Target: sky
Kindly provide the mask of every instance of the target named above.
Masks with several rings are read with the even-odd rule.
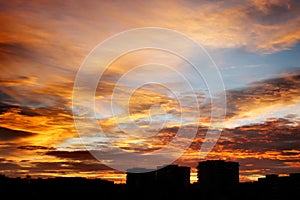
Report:
[[[141,1],[99,1],[93,0],[86,2],[77,0],[57,1],[44,0],[38,1],[11,1],[0,1],[0,69],[0,173],[13,177],[30,175],[34,177],[78,176],[90,178],[101,178],[121,183],[125,181],[126,174],[118,168],[140,166],[135,157],[125,157],[131,153],[165,156],[167,162],[192,167],[191,181],[196,181],[196,165],[202,159],[224,159],[240,163],[240,181],[253,181],[267,174],[285,175],[300,171],[300,23],[300,2],[295,0],[239,0]],[[96,86],[94,112],[81,116],[72,103],[74,99],[74,86],[80,70],[88,59],[91,51],[108,40],[132,29],[136,30],[147,27],[157,27],[172,31],[191,39],[205,49],[206,54],[201,56],[182,41],[161,34],[145,36],[161,41],[162,46],[184,47],[188,56],[205,69],[204,77],[198,74],[188,61],[177,55],[161,49],[141,49],[121,55],[106,67]],[[199,153],[205,136],[210,131],[220,131],[220,136],[209,153],[202,158]],[[132,40],[110,46],[115,52],[141,40],[137,36]],[[225,104],[226,116],[213,118],[211,112],[222,110]],[[105,60],[110,53],[96,55],[97,63]],[[86,87],[90,87],[94,76],[92,72],[86,79]],[[83,99],[87,96],[89,89],[84,88],[78,96]],[[178,133],[185,135],[196,133],[188,138],[175,138]],[[216,80],[215,69],[219,73],[223,86]],[[77,126],[83,119],[86,123],[81,126]],[[87,112],[93,105],[85,105]],[[159,151],[166,146],[167,152]],[[154,79],[153,83],[142,85]],[[185,141],[190,145],[185,148]],[[177,142],[173,144],[174,137]]]

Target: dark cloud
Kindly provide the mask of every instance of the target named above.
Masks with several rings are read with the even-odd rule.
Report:
[[[12,160],[14,159],[16,155],[23,155],[22,152],[18,151],[17,147],[20,145],[17,140],[1,140],[0,138],[0,157],[7,158],[11,158]]]
[[[6,112],[10,109],[12,108],[16,108],[18,106],[14,106],[3,103],[0,102],[0,115]]]
[[[255,175],[259,176],[273,173],[276,174],[293,173],[300,170],[299,162],[300,158],[300,125],[294,124],[288,119],[270,119],[270,120],[260,124],[255,124],[247,125],[230,129],[224,129],[218,141],[212,150],[205,159],[225,159],[239,162],[240,166],[240,175],[243,176]],[[200,160],[196,157],[191,157],[190,154],[200,150],[206,130],[200,128],[198,134],[193,143],[184,155],[176,161],[177,163],[190,166],[195,167]]]
[[[235,151],[236,150],[243,152],[251,152],[264,153],[267,151],[276,151],[280,152],[284,150],[294,149],[299,150],[300,140],[300,126],[291,126],[291,121],[284,119],[279,119],[272,121],[267,121],[261,124],[256,124],[238,127],[233,129],[225,129],[222,134],[223,137],[219,140],[217,145],[223,145],[223,150],[228,149]]]
[[[300,158],[300,149],[298,152],[290,151],[285,151],[281,152],[281,155],[292,156],[299,156]],[[300,160],[295,160],[298,161]]]
[[[281,23],[286,23],[290,20],[292,20],[296,18],[299,14],[300,5],[299,1],[295,0],[290,0],[292,1],[278,1],[277,3],[273,3],[265,1],[261,1],[260,3],[256,4],[250,4],[247,8],[245,12],[249,17],[253,19],[258,23],[266,25],[273,25]]]
[[[0,127],[0,140],[4,141],[5,140],[13,140],[25,137],[30,137],[36,135],[36,133],[29,132],[25,131],[14,130],[2,127]]]
[[[30,105],[27,107],[23,107],[19,105],[18,106],[18,103],[11,104],[13,103],[4,103],[0,102],[0,114],[2,114],[8,112],[13,112],[23,116],[33,117],[40,116],[56,116],[58,120],[62,118],[62,117],[57,115],[61,114],[65,114],[63,119],[61,120],[66,120],[67,116],[72,116],[71,111],[63,108],[45,107],[39,107],[37,108],[33,107],[29,107]],[[0,94],[1,96],[1,91]]]
[[[20,57],[28,59],[33,59],[35,58],[35,54],[30,47],[28,47],[25,45],[21,43],[2,43],[4,42],[0,43],[0,58],[3,62],[4,61],[7,59],[12,59],[12,57],[10,56],[16,57]]]
[[[18,149],[29,150],[48,150],[55,149],[51,147],[39,146],[29,145],[27,146],[21,146],[17,147]]]
[[[289,104],[293,104],[297,102],[300,94],[300,72],[292,74],[284,76],[286,77],[281,77],[262,81],[260,82],[256,82],[247,87],[239,89],[227,91],[227,116],[232,116],[236,114],[241,111],[248,111],[252,108],[258,108],[265,105],[271,105],[275,103]]]
[[[40,108],[22,107],[18,107],[18,114],[31,117],[38,116],[57,116],[58,121],[59,120],[59,116],[56,115],[60,114],[64,114],[71,115],[71,112],[65,109],[61,108],[51,108],[53,107],[47,108],[42,107]],[[65,116],[64,115],[65,119],[69,117]]]
[[[2,163],[4,162],[0,163],[0,170],[16,170],[20,169],[20,166],[16,164],[12,163]]]
[[[0,114],[6,111],[10,108],[19,108],[20,112],[18,113],[22,115],[33,116],[38,116],[45,115],[54,110],[59,110],[59,109],[68,107],[69,101],[65,98],[71,95],[71,91],[65,89],[73,87],[73,83],[52,84],[42,87],[36,87],[34,81],[28,78],[19,76],[19,78],[8,80],[0,79]]]
[[[34,109],[30,108],[21,108],[19,113],[20,115],[33,116],[42,116],[42,114],[38,112]]]
[[[21,166],[13,162],[4,159],[0,161],[0,171],[5,171],[5,173],[11,174],[15,175],[21,173],[21,171],[25,172],[25,171],[29,171],[29,174],[36,174],[34,173],[40,174],[47,173],[60,174],[64,174],[78,172],[91,172],[102,171],[111,170],[111,168],[107,167],[107,166],[97,162],[80,162],[76,161],[76,162],[71,161],[57,162],[34,162],[26,161],[26,166]],[[28,172],[27,173],[24,174],[28,174]],[[19,171],[14,171],[17,170]]]
[[[16,105],[17,103],[17,102],[14,97],[13,97],[5,92],[0,90],[0,113],[2,109],[6,110],[6,108],[10,105]],[[1,85],[1,80],[0,83]]]
[[[47,155],[54,156],[58,158],[65,158],[73,160],[95,160],[95,159],[89,151],[49,151],[45,154]]]
[[[292,173],[299,172],[299,168],[295,167],[291,168],[292,167],[287,166],[285,162],[278,160],[270,159],[264,158],[266,159],[254,158],[248,158],[246,159],[239,159],[238,161],[240,165],[240,175],[252,175],[257,174],[261,176],[263,173],[263,175],[272,174],[288,174]]]
[[[29,104],[22,106],[28,97],[27,95],[25,98],[21,98],[20,92],[16,97],[13,97],[16,92],[13,87],[10,86],[6,87],[5,84],[14,84],[12,85],[18,84],[22,84],[22,82],[17,80],[6,81],[4,80],[0,80],[0,114],[4,113],[10,110],[11,109],[18,109],[20,115],[33,116],[40,116],[45,115],[47,110],[42,108],[32,108],[29,106],[40,105],[42,104],[33,99],[32,100]]]
[[[18,170],[22,167],[20,166],[19,165],[15,163],[10,160],[8,160],[4,158],[0,158],[0,173],[1,175],[1,170],[6,170],[4,171],[11,170]]]
[[[176,126],[163,128],[159,132],[154,135],[150,137],[143,138],[140,142],[136,143],[137,142],[131,142],[131,140],[135,141],[135,139],[139,139],[138,137],[134,138],[127,138],[126,141],[122,141],[116,145],[125,150],[128,150],[132,152],[138,152],[149,153],[160,149],[170,144],[172,141],[176,136],[180,128],[182,132],[186,134],[190,133],[196,130],[198,132],[194,134],[194,138],[190,137],[191,143],[190,148],[194,150],[200,150],[202,142],[204,138],[207,131],[207,127],[203,127],[195,125],[187,125],[180,127]],[[187,134],[185,136],[181,136],[183,141],[185,137],[188,138]],[[154,132],[157,130],[153,130],[152,134]]]
[[[56,171],[54,170],[67,172],[70,171],[78,171],[87,172],[92,171],[107,170],[111,170],[111,168],[110,168],[105,165],[99,163],[93,162],[94,163],[80,162],[32,162],[31,164],[35,165],[32,167],[30,167],[30,171],[33,172],[35,171],[36,172],[38,171],[43,172],[51,170]]]

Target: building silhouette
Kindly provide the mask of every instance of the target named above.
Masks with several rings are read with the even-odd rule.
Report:
[[[156,171],[153,169],[135,168],[131,168],[133,169],[128,169],[126,175],[126,185],[133,188],[146,188],[153,187],[156,183]]]
[[[157,184],[163,185],[166,187],[175,187],[177,188],[188,187],[190,183],[190,167],[187,167],[175,165],[167,165],[169,166],[162,167],[158,167],[157,169],[156,176]]]
[[[269,174],[264,177],[252,182],[243,182],[239,183],[238,174],[239,164],[236,162],[229,162],[221,160],[210,160],[198,163],[198,175],[199,179],[196,184],[189,184],[189,180],[190,168],[176,165],[172,165],[161,167],[146,173],[135,173],[138,172],[144,172],[146,169],[136,169],[128,170],[126,184],[115,184],[109,181],[98,179],[91,179],[79,177],[61,177],[42,179],[44,178],[33,178],[29,176],[23,178],[19,177],[15,178],[11,178],[0,174],[0,194],[4,197],[8,197],[12,199],[22,197],[27,199],[41,199],[42,197],[53,198],[59,197],[68,199],[81,197],[86,198],[91,198],[97,196],[104,200],[119,199],[147,199],[145,200],[161,199],[192,199],[196,197],[199,200],[217,200],[221,199],[236,200],[254,200],[259,200],[272,199],[276,200],[295,199],[300,199],[300,173],[293,173],[286,175]]]
[[[207,161],[199,162],[197,167],[198,171],[198,184],[205,188],[212,188],[216,189],[223,188],[221,189],[228,188],[232,188],[236,187],[239,183],[239,163],[237,162],[227,162],[223,160],[209,160]]]
[[[198,163],[198,184],[200,188],[203,192],[202,192],[204,200],[205,198],[211,199],[216,199],[224,197],[231,199],[236,198],[237,193],[236,193],[239,182],[239,163],[235,162],[229,162],[222,160],[209,160],[207,161],[203,161]]]
[[[269,174],[264,177],[258,179],[258,181],[250,182],[240,183],[238,188],[239,196],[243,199],[274,199],[278,200],[291,199],[300,199],[300,173],[292,173],[285,176],[280,176],[276,174]]]
[[[105,180],[99,179],[89,179],[81,177],[59,177],[43,179],[41,178],[31,178],[29,175],[25,178],[18,177],[16,178],[10,178],[0,174],[0,193],[3,197],[0,196],[3,200],[4,197],[13,199],[21,197],[25,199],[38,199],[45,198],[54,199],[58,197],[67,199],[76,198],[83,196],[88,197],[93,197],[101,193],[103,199],[108,199],[113,193],[115,189],[113,182]]]
[[[164,166],[160,166],[155,170],[135,168],[127,170],[126,177],[126,184],[131,187],[139,188],[156,187],[181,188],[188,187],[190,183],[190,167],[187,167],[175,165],[168,165]],[[148,171],[149,172],[145,172],[143,171]],[[145,173],[139,173],[143,172]]]
[[[201,195],[202,199],[237,199],[237,193],[236,193],[239,183],[239,163],[235,162],[229,162],[222,160],[208,160],[206,161],[199,162],[197,167],[198,171],[198,190]]]

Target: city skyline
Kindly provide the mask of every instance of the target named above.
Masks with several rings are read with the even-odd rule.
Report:
[[[34,1],[26,2],[13,0],[0,2],[1,35],[0,42],[0,173],[10,177],[71,177],[99,178],[124,184],[127,173],[113,169],[103,163],[114,163],[119,154],[113,151],[115,147],[131,153],[153,153],[168,145],[179,131],[187,135],[193,130],[198,131],[190,145],[179,157],[169,164],[191,167],[191,182],[197,182],[197,165],[199,161],[217,159],[240,162],[240,182],[254,181],[268,174],[278,174],[283,176],[300,171],[300,18],[300,3],[294,0],[196,1],[141,1],[90,1],[86,3],[78,0],[72,1]],[[95,97],[95,118],[107,137],[99,137],[94,127],[85,127],[86,135],[79,135],[75,126],[72,103],[73,88],[77,73],[90,52],[98,45],[123,32],[144,27],[158,27],[176,31],[192,39],[203,47],[217,67],[224,84],[224,92],[212,81],[211,92],[206,86],[205,80],[197,78],[190,63],[178,56],[167,52],[148,49],[128,53],[119,57],[108,67],[99,81]],[[226,95],[226,114],[221,133],[213,148],[205,158],[200,158],[200,150],[208,129],[219,130],[218,119],[212,123],[210,118],[211,100],[222,101],[221,94]],[[192,121],[188,116],[196,110],[185,82],[179,79],[183,75],[188,80],[198,100],[200,117]],[[134,88],[149,77],[158,77],[161,83]],[[110,155],[103,156],[102,162],[94,158],[91,152],[112,151]],[[148,63],[152,63],[152,69],[133,71],[135,66],[143,66]],[[115,104],[111,101],[116,84],[121,86],[117,91]],[[192,52],[187,52],[200,64],[203,60]],[[214,76],[208,67],[206,79],[211,80]],[[121,98],[129,94],[132,96],[127,103]],[[175,42],[166,40],[161,44],[166,46]],[[186,113],[187,118],[181,119],[180,112]],[[179,145],[170,147],[171,150],[181,149]],[[177,89],[175,94],[166,85]],[[135,165],[134,161],[128,160],[127,165]],[[144,132],[152,137],[142,137]],[[136,124],[132,124],[126,112]],[[219,110],[218,105],[212,109]],[[158,67],[154,63],[162,63]],[[137,89],[131,93],[132,88]]]
[[[53,198],[58,196],[63,197],[77,197],[83,195],[86,197],[93,197],[100,193],[102,199],[122,198],[125,199],[140,199],[141,195],[145,199],[161,199],[170,198],[175,199],[179,197],[206,199],[264,199],[268,198],[277,199],[285,199],[288,197],[296,197],[300,196],[298,192],[300,184],[300,173],[295,173],[282,177],[275,174],[266,175],[266,177],[260,178],[254,182],[239,182],[237,178],[239,173],[238,170],[239,163],[235,162],[227,162],[223,160],[208,160],[199,162],[198,169],[199,182],[190,185],[189,178],[190,168],[176,165],[169,165],[162,168],[160,167],[155,171],[144,173],[137,173],[127,172],[126,184],[115,184],[110,181],[99,179],[89,179],[81,177],[59,177],[43,179],[40,178],[36,179],[29,176],[25,178],[10,178],[0,174],[0,192],[11,197],[18,196],[21,192],[23,197],[30,198],[38,198],[44,195]]]
[[[283,180],[292,177],[299,178],[300,173],[291,173],[283,176],[279,174],[267,174],[263,177],[258,178],[256,181],[252,181],[244,182],[239,180],[239,163],[237,162],[222,160],[206,160],[198,162],[197,171],[197,181],[191,183],[190,178],[191,168],[186,166],[173,164],[161,166],[146,172],[143,172],[144,169],[140,168],[132,169],[128,169],[126,173],[126,181],[123,183],[115,183],[115,182],[99,178],[73,177],[33,177],[28,174],[24,177],[9,177],[4,174],[0,174],[0,178],[4,179],[19,180],[26,180],[30,182],[30,180],[48,180],[46,179],[55,180],[89,180],[101,182],[113,185],[127,185],[134,188],[159,187],[169,185],[172,187],[179,187],[184,188],[193,185],[198,185],[217,189],[225,186],[226,185],[230,188],[239,184],[257,183],[260,182],[273,181],[279,178]]]

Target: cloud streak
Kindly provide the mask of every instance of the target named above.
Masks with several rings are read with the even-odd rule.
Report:
[[[272,117],[272,113],[274,113],[284,107],[286,108],[292,105],[295,109],[299,109],[299,98],[300,90],[299,92],[300,83],[299,72],[291,74],[288,74],[282,77],[275,78],[254,83],[251,86],[239,89],[227,91],[227,95],[228,103],[227,107],[228,109],[227,115],[229,119],[227,122],[227,126],[230,126],[230,122],[234,126],[235,120],[242,119],[246,120],[260,116],[263,120],[269,117]],[[294,109],[294,115],[299,113]]]

